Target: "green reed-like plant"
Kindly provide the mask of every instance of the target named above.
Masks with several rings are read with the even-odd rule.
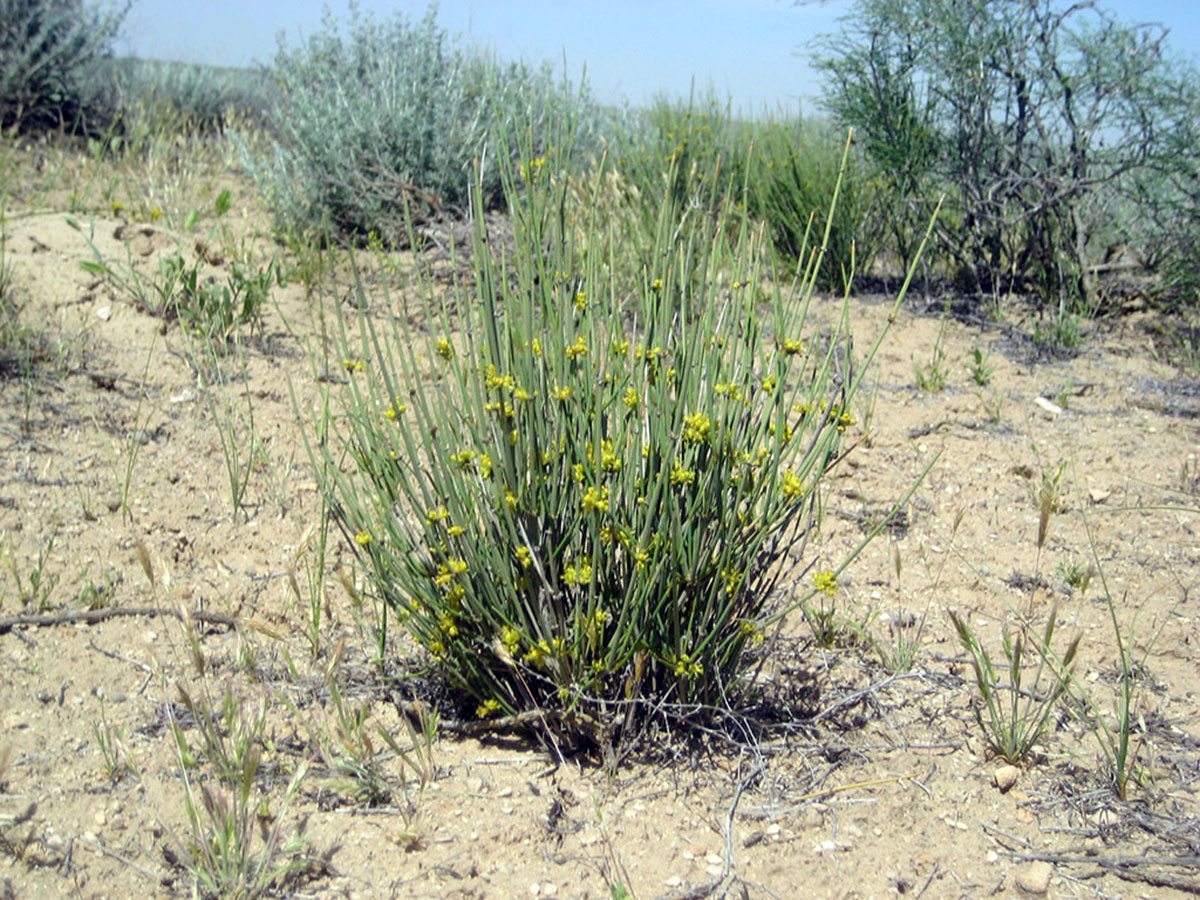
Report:
[[[772,282],[770,304],[758,303],[769,255],[762,233],[730,228],[720,217],[682,211],[664,199],[656,228],[655,265],[639,273],[614,272],[598,238],[605,225],[568,202],[569,137],[560,134],[556,152],[537,155],[525,141],[517,164],[503,165],[516,245],[508,253],[492,253],[481,209],[476,205],[474,297],[460,288],[448,303],[426,296],[429,338],[417,336],[398,318],[379,326],[360,279],[357,321],[340,321],[347,376],[328,442],[309,445],[338,523],[358,555],[385,623],[398,620],[481,717],[528,714],[520,720],[562,739],[606,742],[652,700],[726,705],[739,694],[742,660],[780,609],[769,604],[789,551],[802,547],[814,528],[817,491],[840,456],[864,362],[851,351],[845,313],[831,330],[817,330],[806,319],[824,244],[805,249],[807,265],[793,293]],[[836,583],[836,571],[825,571],[814,591]],[[451,309],[463,317],[461,331],[451,330]]]
[[[996,663],[964,620],[951,610],[950,615],[963,647],[969,652],[982,705],[974,705],[975,716],[984,733],[988,751],[1017,766],[1030,759],[1043,733],[1050,722],[1070,682],[1070,673],[1080,639],[1079,635],[1069,644],[1066,653],[1059,657],[1051,649],[1056,623],[1057,607],[1050,612],[1044,632],[1039,635],[1023,622],[1014,634],[1006,627],[1001,635],[1005,663]],[[1032,655],[1032,680],[1027,676],[1027,658]],[[1001,673],[1005,669],[1007,674],[1007,684],[1001,684]]]

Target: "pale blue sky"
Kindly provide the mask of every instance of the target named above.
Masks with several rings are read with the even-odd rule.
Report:
[[[783,0],[441,0],[438,19],[444,28],[507,59],[566,61],[573,78],[586,66],[590,84],[600,101],[642,103],[659,93],[685,97],[693,81],[748,112],[810,104],[820,89],[803,57],[805,43],[817,34],[837,30],[837,19],[851,8],[850,0],[795,4]],[[323,0],[207,0],[203,3],[168,0],[137,0],[128,18],[121,50],[141,56],[241,66],[273,59],[277,34],[282,30],[292,46],[320,28]],[[1167,42],[1176,54],[1200,60],[1200,0],[1100,0],[1127,22],[1160,22],[1172,30]],[[415,19],[426,11],[425,0],[360,0],[359,6],[383,17],[400,9]],[[329,3],[335,13],[344,14],[348,6],[344,0]]]

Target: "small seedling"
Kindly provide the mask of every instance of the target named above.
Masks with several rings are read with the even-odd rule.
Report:
[[[996,367],[989,362],[991,355],[990,350],[986,353],[977,346],[973,346],[968,366],[968,370],[972,381],[981,388],[988,386]]]
[[[107,779],[111,784],[116,784],[127,775],[131,775],[136,779],[141,779],[141,771],[127,745],[123,728],[108,721],[105,712],[103,701],[101,701],[99,722],[93,725],[93,736],[102,755],[104,772]]]
[[[58,574],[46,571],[50,555],[53,551],[55,536],[51,536],[45,545],[39,548],[37,559],[30,567],[27,574],[23,576],[21,568],[7,550],[5,545],[6,533],[0,533],[0,560],[8,570],[16,585],[18,598],[23,608],[34,607],[39,613],[50,608],[50,597],[58,582]]]
[[[931,393],[941,392],[945,388],[947,381],[947,374],[945,368],[946,354],[940,340],[935,344],[931,361],[923,366],[914,366],[916,385],[920,390]]]
[[[1086,594],[1092,580],[1096,573],[1096,569],[1088,560],[1062,561],[1059,566],[1059,574],[1063,582],[1073,589],[1079,590],[1081,594]]]
[[[1049,526],[1052,516],[1066,510],[1065,491],[1061,481],[1066,464],[1063,460],[1056,468],[1042,467],[1040,480],[1036,487],[1031,488],[1031,497],[1039,512],[1037,538],[1036,542],[1039,553],[1044,546],[1049,532]]]

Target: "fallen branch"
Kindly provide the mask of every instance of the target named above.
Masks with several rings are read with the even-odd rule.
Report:
[[[230,616],[198,610],[185,612],[169,608],[152,607],[132,608],[122,606],[98,609],[48,614],[24,614],[0,618],[0,635],[22,627],[45,627],[77,623],[96,624],[111,618],[133,616],[155,617],[160,616],[170,616],[182,621],[189,619],[207,624],[234,628],[237,622]]]

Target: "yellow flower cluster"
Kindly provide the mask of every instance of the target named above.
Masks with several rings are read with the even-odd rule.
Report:
[[[487,718],[499,711],[501,705],[498,700],[491,698],[482,702],[476,709],[476,716],[481,719]]]
[[[594,570],[592,564],[586,561],[582,561],[577,564],[572,563],[565,567],[563,572],[562,579],[565,584],[570,586],[579,585],[585,585],[590,583],[593,575]]]
[[[608,512],[610,508],[609,490],[607,486],[598,488],[591,485],[584,490],[582,501],[583,512],[596,512],[601,513]]]
[[[831,570],[823,570],[813,574],[813,583],[816,590],[824,593],[830,596],[834,596],[836,592],[837,582],[836,574]]]
[[[708,443],[712,430],[712,421],[705,413],[698,412],[684,416],[683,441],[690,443]]]

